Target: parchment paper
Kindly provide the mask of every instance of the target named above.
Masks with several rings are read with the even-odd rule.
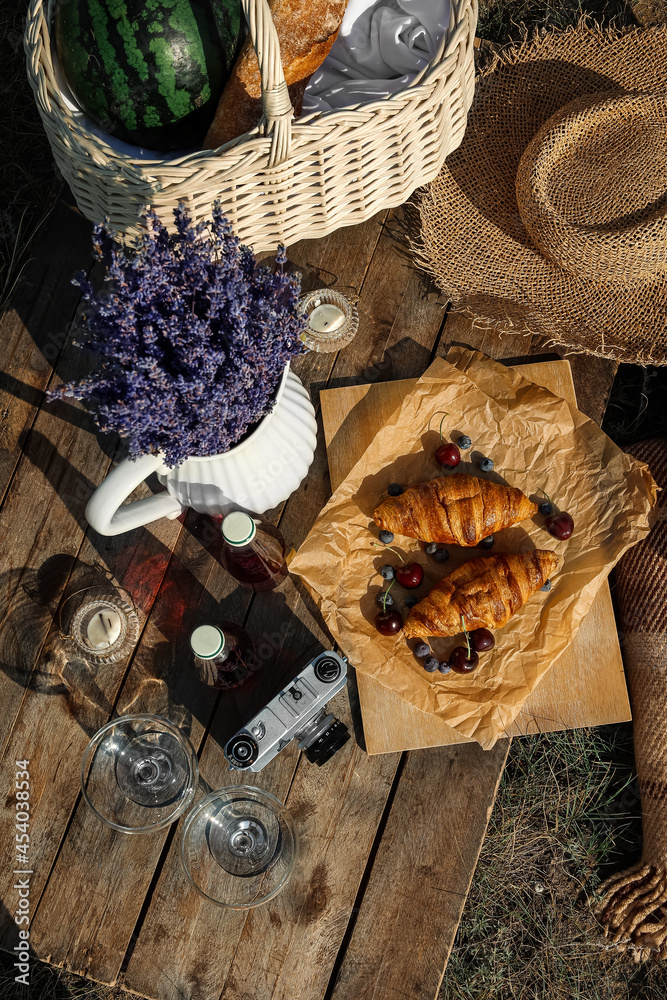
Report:
[[[647,534],[658,490],[646,466],[619,450],[594,422],[564,400],[478,352],[460,349],[448,355],[454,364],[437,359],[389,419],[322,512],[290,566],[314,596],[337,643],[356,669],[369,674],[423,711],[434,713],[459,732],[490,749],[516,716],[527,697],[573,639],[600,586],[623,553]],[[573,515],[576,530],[568,541],[558,541],[546,531],[542,514],[498,534],[490,551],[449,546],[450,560],[442,565],[425,555],[422,543],[397,534],[393,545],[408,562],[415,560],[422,564],[426,577],[418,590],[408,591],[393,584],[394,607],[407,617],[404,601],[411,593],[423,598],[437,581],[470,557],[538,548],[554,550],[564,561],[548,592],[537,592],[503,628],[495,632],[496,648],[481,655],[478,668],[470,675],[427,673],[411,651],[416,641],[380,636],[372,620],[380,610],[375,600],[384,583],[378,572],[383,563],[399,564],[398,556],[377,544],[378,532],[371,515],[393,481],[409,487],[443,473],[433,457],[439,442],[438,427],[444,410],[448,412],[442,430],[445,441],[468,433],[473,443],[458,468],[444,475],[467,472],[518,487],[536,502],[545,499],[536,492],[544,489],[560,509]],[[463,638],[430,640],[432,648],[441,659]],[[483,455],[494,459],[494,473],[481,474],[475,460]]]

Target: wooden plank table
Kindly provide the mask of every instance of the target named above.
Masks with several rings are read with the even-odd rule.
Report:
[[[82,516],[88,498],[111,464],[117,444],[99,436],[85,412],[69,402],[43,404],[43,389],[81,373],[82,358],[71,339],[78,299],[67,278],[89,260],[90,227],[64,202],[57,207],[2,325],[2,429],[0,539],[5,558],[0,591],[0,731],[5,807],[0,816],[4,845],[14,844],[14,761],[30,760],[30,948],[34,956],[105,983],[119,982],[147,998],[367,1000],[401,997],[430,1000],[437,994],[507,755],[506,741],[485,753],[475,743],[369,757],[354,739],[322,770],[307,763],[292,744],[258,775],[229,775],[220,746],[327,639],[316,611],[290,579],[279,591],[254,598],[236,586],[221,567],[209,521],[190,512],[183,521],[162,521],[115,539],[99,537]],[[153,836],[126,837],[103,826],[80,800],[80,757],[91,735],[114,714],[141,711],[165,715],[184,728],[199,753],[202,775],[212,787],[252,781],[288,802],[302,844],[297,870],[288,888],[270,904],[247,913],[221,910],[189,890],[177,858],[180,824]],[[400,209],[319,241],[306,241],[290,249],[290,258],[304,275],[304,291],[328,282],[360,291],[360,331],[354,342],[338,356],[306,354],[293,365],[317,404],[322,387],[416,377],[453,343],[464,343],[499,358],[540,353],[543,346],[529,338],[498,338],[448,319],[438,293],[397,253],[393,233]],[[63,655],[57,612],[66,596],[107,576],[131,592],[141,617],[141,639],[129,660],[92,671]],[[219,613],[237,621],[270,651],[261,684],[221,695],[197,683],[189,667],[188,637],[191,625]],[[331,492],[321,426],[316,456],[307,481],[273,516],[290,546],[298,547]],[[573,370],[580,408],[600,421],[615,371],[613,362],[574,357]],[[0,945],[10,953],[17,943],[17,892],[8,847],[1,877]],[[359,723],[343,691],[331,707],[351,727]]]

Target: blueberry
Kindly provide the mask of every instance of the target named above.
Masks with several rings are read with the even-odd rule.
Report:
[[[551,581],[549,580],[548,579],[540,589],[547,592],[551,590],[552,586]]]
[[[487,549],[487,550],[492,548],[494,544],[494,536],[490,535],[479,542],[478,547],[483,549]]]
[[[470,448],[472,444],[471,438],[467,435],[462,435],[458,438],[457,443],[458,447],[462,450],[466,450]]]
[[[449,552],[447,548],[441,547],[437,547],[434,553],[434,559],[438,562],[442,563],[446,562],[449,558]]]
[[[489,472],[493,471],[494,467],[494,463],[491,459],[487,457],[480,458],[479,465],[481,471],[485,472]]]
[[[424,550],[427,555],[434,555],[437,550],[438,546],[436,542],[432,542],[425,545]]]
[[[393,566],[386,564],[381,567],[380,572],[381,576],[386,580],[393,580],[395,576],[395,572]]]
[[[428,643],[422,641],[417,644],[414,651],[415,656],[419,658],[423,658],[428,657],[431,653],[430,647]]]
[[[405,599],[405,604],[407,608],[412,608],[419,602],[419,598],[413,595],[411,595]]]
[[[404,489],[399,483],[393,483],[388,486],[387,492],[389,496],[399,496],[404,493]]]
[[[377,595],[376,599],[377,603],[384,607],[390,607],[394,604],[393,596],[387,592],[383,591]]]
[[[379,531],[379,539],[381,543],[386,544],[390,544],[394,539],[394,535],[391,531],[385,530]]]
[[[436,672],[439,668],[439,662],[437,658],[432,655],[423,661],[423,666],[426,671],[430,673]]]
[[[553,505],[548,501],[544,501],[538,505],[539,513],[546,516],[550,515],[553,511]]]
[[[438,668],[439,672],[446,674],[450,672],[452,668],[447,661],[440,661]]]

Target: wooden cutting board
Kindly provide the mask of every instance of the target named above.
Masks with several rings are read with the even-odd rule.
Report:
[[[572,644],[543,679],[526,702],[506,735],[511,736],[592,726],[630,720],[631,714],[609,588],[605,582]],[[337,488],[372,441],[376,433],[414,385],[415,379],[322,390],[320,397],[332,489]],[[468,742],[437,717],[420,711],[358,669],[357,680],[367,753],[374,754]],[[577,404],[568,360],[524,363],[519,366],[522,376]]]

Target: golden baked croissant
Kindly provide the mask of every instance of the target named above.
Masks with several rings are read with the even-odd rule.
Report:
[[[464,474],[459,474],[432,480],[408,489],[401,496],[388,498],[376,508],[373,515],[375,522],[380,528],[427,542],[439,542],[470,547],[478,544],[483,538],[532,516],[537,512],[537,507],[518,489]]]
[[[427,596],[411,610],[403,629],[405,638],[456,635],[462,631],[461,614],[468,630],[502,627],[531,596],[539,590],[560,564],[558,556],[550,550],[534,550],[525,554],[506,554],[475,558],[465,563],[438,583]]]

